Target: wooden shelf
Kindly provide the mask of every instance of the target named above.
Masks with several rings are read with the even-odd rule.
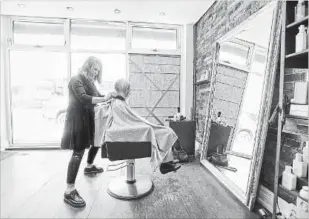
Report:
[[[298,177],[297,180],[297,189],[300,190],[301,190],[303,186],[308,186],[308,179],[303,177]]]
[[[299,192],[302,188],[302,186],[304,186],[308,185],[308,180],[307,178],[303,178],[297,177],[297,181],[296,190],[292,191],[289,190],[282,186],[280,182],[278,190],[278,196],[290,203],[294,203],[296,206],[296,200],[299,194]],[[279,181],[282,182],[282,178],[281,176]]]
[[[291,191],[287,189],[280,184],[279,183],[278,192],[278,196],[289,203],[294,203],[292,204],[296,205],[296,200],[299,194],[299,192],[297,191]]]
[[[309,50],[307,49],[305,50],[303,50],[303,51],[290,54],[286,55],[286,57],[287,59],[292,58],[303,58],[307,57],[308,59],[308,52]]]
[[[293,29],[297,28],[296,29],[301,25],[303,24],[308,26],[308,22],[309,16],[306,16],[306,17],[298,21],[292,23],[286,26],[286,29],[289,30]]]
[[[290,115],[286,115],[287,118],[299,119],[304,120],[308,120],[308,117],[300,116]]]
[[[199,86],[200,85],[210,83],[210,81],[208,80],[203,80],[196,82],[195,85]]]

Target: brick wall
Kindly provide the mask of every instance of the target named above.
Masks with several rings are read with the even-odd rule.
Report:
[[[180,94],[179,90],[180,82],[179,80],[180,76],[180,56],[171,56],[149,55],[136,54],[134,55],[130,55],[129,65],[130,73],[131,93],[129,103],[132,108],[143,117],[147,117],[147,120],[155,124],[159,124],[155,117],[157,117],[164,125],[164,119],[177,113],[177,107],[179,107]],[[153,112],[155,116],[149,115],[149,112],[154,106],[155,108]],[[166,92],[167,91],[163,98],[160,100],[161,96]]]
[[[195,25],[195,67],[195,80],[198,81],[202,75],[209,71],[211,72],[213,63],[212,57],[215,50],[215,41],[224,35],[260,9],[269,1],[263,1],[237,0],[231,1],[223,0],[221,1],[216,1]],[[196,140],[201,143],[206,111],[206,102],[208,98],[209,92],[205,92],[208,88],[209,85],[201,85],[199,86],[195,86],[195,117],[197,120],[197,127]],[[195,150],[199,150],[198,146]]]

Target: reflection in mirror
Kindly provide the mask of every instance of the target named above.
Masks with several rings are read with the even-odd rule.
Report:
[[[215,80],[213,87],[214,93],[213,100],[211,106],[211,120],[210,131],[206,155],[207,160],[219,169],[223,176],[229,180],[241,195],[240,196],[244,197],[248,194],[249,182],[253,167],[252,162],[258,139],[257,140],[261,114],[262,100],[267,73],[266,69],[268,52],[269,48],[273,17],[275,5],[263,8],[260,13],[255,16],[240,28],[238,32],[228,36],[219,42],[217,57]],[[216,117],[219,110],[221,113],[220,123]]]

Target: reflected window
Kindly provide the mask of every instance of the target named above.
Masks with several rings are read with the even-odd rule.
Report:
[[[12,112],[13,142],[16,143],[60,143],[63,128],[63,124],[67,103],[67,96],[65,90],[67,90],[67,62],[65,53],[53,52],[31,51],[10,51],[10,64],[11,82],[12,100],[11,104]]]
[[[132,30],[132,45],[131,45],[133,49],[147,49],[156,50],[154,49],[161,50],[176,50],[177,48],[177,30],[173,29],[161,29],[157,28],[139,27],[133,27]]]
[[[13,38],[14,44],[19,44],[37,46],[65,46],[64,31],[64,23],[39,22],[13,21]]]
[[[242,45],[234,42],[229,41],[224,43],[220,45],[219,62],[223,64],[225,64],[236,67],[242,69],[247,69],[248,67],[248,58],[250,49],[249,46]]]
[[[110,24],[98,22],[90,22],[72,21],[71,26],[71,48],[74,49],[99,50],[126,50],[126,28],[125,24],[121,23],[114,24]]]
[[[118,79],[122,78],[126,78],[126,62],[125,55],[123,54],[100,54],[80,53],[72,53],[71,60],[71,69],[72,75],[77,74],[79,69],[80,68],[81,68],[83,64],[89,56],[94,56],[101,60],[103,68],[102,73],[102,82],[101,84],[97,84],[99,90],[101,94],[105,94],[110,91],[113,90],[114,82]]]
[[[259,75],[264,75],[265,70],[266,68],[267,54],[267,50],[262,48],[257,47],[256,50],[256,52],[253,58],[251,66],[251,72],[252,72]]]

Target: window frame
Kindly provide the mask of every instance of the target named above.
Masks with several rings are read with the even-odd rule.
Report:
[[[223,62],[218,58],[218,63],[223,64],[221,65],[229,66],[233,68],[239,69],[244,71],[249,72],[249,71],[251,67],[253,55],[253,49],[255,45],[254,44],[240,39],[234,38],[225,42],[228,42],[233,43],[239,45],[244,46],[248,48],[248,53],[246,58],[246,62],[244,66],[239,66],[232,63],[231,64]]]
[[[72,53],[118,53],[125,54],[126,52],[127,47],[125,46],[126,47],[122,50],[101,49],[100,50],[84,49],[72,49],[71,46],[71,35],[72,25],[72,21],[76,22],[80,24],[85,24],[93,22],[94,23],[108,24],[109,25],[119,26],[123,25],[126,31],[125,40],[125,44],[126,46],[127,38],[127,33],[128,31],[127,26],[127,22],[121,22],[109,21],[95,20],[77,19],[68,19],[70,20],[69,29],[69,39],[70,37],[69,46],[69,51]]]
[[[183,40],[182,31],[183,25],[158,24],[152,23],[142,23],[126,21],[125,22],[83,19],[63,18],[28,17],[26,16],[7,16],[7,31],[4,36],[5,47],[4,54],[5,65],[4,68],[4,77],[6,81],[4,89],[5,91],[5,100],[4,100],[7,110],[6,115],[8,119],[7,121],[8,133],[9,148],[25,148],[29,147],[31,148],[35,147],[54,148],[59,148],[59,144],[51,143],[33,143],[29,144],[25,143],[13,143],[12,110],[11,84],[10,69],[10,51],[35,51],[58,52],[62,52],[66,53],[67,69],[66,77],[70,78],[72,76],[71,67],[71,59],[72,53],[89,53],[125,54],[126,58],[126,78],[130,77],[129,67],[130,65],[130,59],[129,61],[130,54],[137,54],[170,55],[177,55],[181,57],[183,52],[182,44]],[[103,50],[71,49],[71,22],[73,21],[87,22],[92,21],[113,24],[123,23],[126,29],[125,44],[126,46],[124,50]],[[26,22],[63,23],[64,32],[64,40],[65,44],[61,46],[45,45],[38,46],[23,44],[14,44],[13,37],[14,37],[13,22],[17,22]],[[133,26],[136,27],[157,28],[171,30],[176,30],[176,44],[177,46],[176,50],[166,50],[162,49],[155,51],[151,49],[135,49],[131,48],[131,43],[133,31],[132,30]]]
[[[147,54],[156,54],[177,55],[181,55],[181,26],[179,25],[156,24],[144,23],[139,23],[129,22],[128,29],[127,31],[129,32],[128,37],[128,53],[134,54],[138,53]],[[175,50],[161,49],[144,49],[132,48],[133,30],[134,27],[144,28],[159,29],[172,30],[176,31],[176,48]]]
[[[35,49],[33,50],[47,49],[55,51],[66,51],[62,48],[68,49],[69,47],[69,34],[68,29],[69,19],[65,19],[59,18],[55,19],[51,18],[43,18],[37,17],[39,18],[31,17],[27,17],[11,16],[10,18],[9,39],[8,45],[9,49],[18,49],[16,50],[23,49],[30,50]],[[14,22],[19,22],[40,23],[48,23],[52,24],[54,23],[61,24],[63,27],[63,33],[64,45],[40,45],[20,44],[15,44],[14,41]]]

